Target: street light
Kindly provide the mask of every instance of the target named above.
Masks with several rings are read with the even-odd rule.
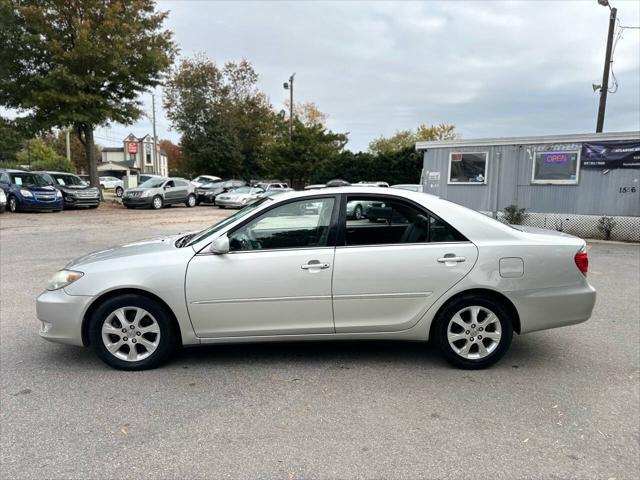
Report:
[[[283,88],[290,91],[290,111],[289,126],[289,130],[290,142],[292,138],[293,122],[293,113],[294,109],[293,100],[293,87],[295,72],[289,77],[289,81],[283,83]]]

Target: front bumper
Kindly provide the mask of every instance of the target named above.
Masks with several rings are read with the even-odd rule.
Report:
[[[66,208],[89,207],[98,206],[100,201],[99,197],[78,197],[64,196],[64,205]]]
[[[75,296],[69,295],[62,289],[51,291],[46,290],[36,299],[36,307],[37,317],[41,323],[39,334],[42,338],[52,342],[83,346],[82,333],[82,323],[86,310],[94,297],[88,296]]]
[[[26,211],[40,211],[61,210],[63,207],[63,200],[61,197],[57,198],[53,201],[47,201],[35,199],[31,197],[23,197],[18,199],[18,206],[19,210]]]
[[[198,192],[197,194],[197,198],[199,202],[206,203],[214,203],[215,201],[216,194],[212,193],[204,193]]]
[[[218,206],[237,208],[241,208],[251,203],[256,200],[252,200],[245,202],[238,201],[232,200],[226,200],[222,199],[218,196],[215,200],[215,204]]]
[[[138,207],[148,207],[152,206],[153,196],[147,197],[123,197],[122,200],[123,205],[127,206]]]

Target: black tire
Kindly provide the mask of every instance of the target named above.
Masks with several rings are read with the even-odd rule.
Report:
[[[19,210],[15,196],[9,196],[7,206],[7,208],[10,212],[15,213]]]
[[[92,205],[88,207],[90,208],[88,209],[97,209],[99,205]]]
[[[124,189],[123,188],[118,186],[118,187],[115,188],[115,193],[116,197],[122,197]]]
[[[155,368],[167,361],[175,351],[178,342],[178,333],[174,323],[169,315],[163,307],[155,301],[144,296],[133,294],[127,294],[106,300],[94,312],[90,320],[89,331],[90,345],[100,359],[111,367],[122,370],[145,370]],[[159,327],[160,333],[158,345],[151,355],[139,361],[129,361],[118,358],[107,349],[102,338],[102,327],[112,312],[124,307],[136,307],[144,309],[154,317]],[[131,347],[131,342],[127,345]]]
[[[508,350],[512,342],[513,326],[511,315],[508,309],[500,302],[481,295],[467,295],[458,298],[449,303],[439,314],[434,327],[434,336],[439,349],[444,358],[451,364],[462,369],[483,369],[495,364]],[[466,358],[457,353],[450,344],[447,335],[450,322],[455,315],[466,307],[479,306],[491,311],[496,316],[500,326],[501,336],[493,350],[486,357],[473,359]],[[481,336],[471,337],[476,344],[482,335],[482,331],[478,331],[479,327],[476,325],[475,333]],[[492,340],[485,338],[480,340],[486,348],[486,342]],[[474,330],[470,329],[459,334],[468,332],[473,335]],[[460,342],[470,341],[467,339],[461,339]],[[475,348],[479,353],[479,347]],[[485,333],[489,332],[488,328]]]
[[[156,209],[157,210],[162,209],[164,205],[164,201],[160,195],[156,195],[152,200],[151,207],[152,209]]]
[[[195,195],[191,194],[187,197],[185,204],[186,206],[190,208],[195,207],[198,203],[196,198]]]
[[[363,217],[363,209],[361,205],[356,205],[355,209],[354,210],[354,219],[357,220],[361,220]]]
[[[126,205],[124,206],[128,209],[134,209],[134,207],[130,205]]]
[[[225,206],[219,205],[218,204],[218,208],[223,209],[225,209]]]

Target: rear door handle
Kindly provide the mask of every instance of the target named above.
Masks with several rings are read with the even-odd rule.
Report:
[[[309,264],[301,265],[301,269],[305,270],[314,269],[326,269],[330,267],[330,263],[321,263],[318,261],[313,261],[313,260],[308,263]]]
[[[444,255],[446,256],[436,259],[440,263],[447,263],[451,262],[458,263],[466,261],[466,257],[458,256],[450,256]]]

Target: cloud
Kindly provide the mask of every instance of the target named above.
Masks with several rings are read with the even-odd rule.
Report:
[[[296,101],[314,101],[329,117],[330,128],[350,132],[349,149],[365,149],[372,138],[427,122],[453,122],[466,138],[496,136],[584,132],[594,131],[598,97],[591,89],[591,83],[600,84],[608,23],[608,10],[591,1],[467,2],[229,2],[159,1],[159,9],[171,10],[168,22],[184,57],[201,51],[219,63],[247,57],[260,73],[260,87],[268,94],[275,108],[280,110],[287,95],[281,83],[296,71],[295,92]],[[614,68],[621,88],[613,95],[609,95],[605,130],[640,130],[640,30],[626,30],[616,49]],[[627,25],[640,25],[640,4],[616,0],[620,18]],[[150,122],[146,119],[131,127],[113,126],[112,135],[150,132]],[[158,107],[158,136],[178,139]]]

